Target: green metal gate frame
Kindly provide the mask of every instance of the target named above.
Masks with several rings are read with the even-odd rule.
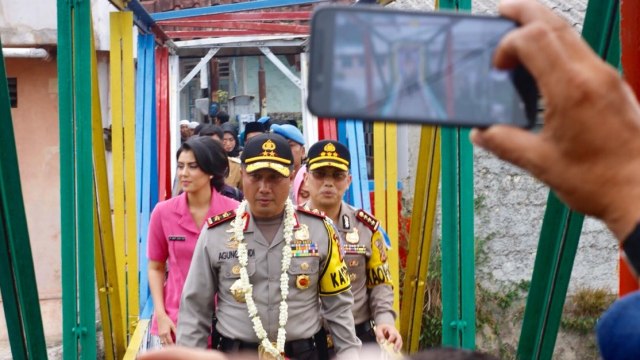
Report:
[[[96,288],[94,242],[94,196],[92,136],[91,37],[91,23],[90,2],[81,0],[57,0],[58,26],[58,61],[61,203],[61,249],[62,269],[63,355],[64,359],[96,359],[96,351],[95,286]]]
[[[530,290],[527,301],[517,354],[518,359],[536,360],[552,358],[572,270],[581,232],[584,216],[568,209],[557,197],[554,193],[550,192],[539,241]],[[588,6],[583,29],[583,37],[599,55],[615,67],[620,67],[619,14],[619,0],[590,0]]]
[[[441,142],[442,146],[442,243],[441,247],[442,255],[442,344],[448,346],[475,349],[476,318],[475,309],[475,271],[473,161],[473,147],[469,140],[469,129],[453,128],[442,128]],[[442,0],[437,4],[439,9],[471,12],[471,0]]]
[[[30,242],[22,194],[20,177],[12,119],[10,97],[3,54],[0,52],[0,128],[4,129],[0,133],[0,275],[0,282],[4,311],[13,358],[17,360],[30,359],[47,359],[47,354]]]

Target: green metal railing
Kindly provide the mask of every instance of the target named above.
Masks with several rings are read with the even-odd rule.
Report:
[[[90,2],[79,0],[58,0],[58,60],[61,202],[61,242],[63,309],[63,359],[96,359],[95,277],[94,260],[94,204],[91,107],[92,102],[91,73],[91,25]]]
[[[443,128],[441,137],[442,147],[442,293],[443,312],[442,317],[442,345],[471,349],[475,348],[476,317],[475,312],[475,270],[473,180],[473,147],[469,140],[469,129]],[[440,0],[437,8],[460,11],[471,11],[471,0]]]
[[[0,52],[0,129],[0,198],[0,287],[8,333],[13,359],[47,359],[47,355],[29,236],[23,200],[12,119],[10,98],[3,55]]]
[[[548,199],[546,211],[541,232],[531,285],[526,307],[517,354],[518,359],[535,360],[552,358],[575,256],[579,242],[584,216],[569,210],[552,191]],[[589,0],[583,31],[583,37],[601,57],[616,67],[620,67],[619,14],[619,0]]]

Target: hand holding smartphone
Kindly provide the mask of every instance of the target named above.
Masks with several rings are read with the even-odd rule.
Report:
[[[331,6],[320,8],[314,13],[311,26],[309,88],[308,106],[312,113],[324,117],[427,123],[441,125],[485,127],[495,124],[510,124],[521,127],[531,127],[536,123],[538,93],[533,79],[523,67],[506,71],[495,69],[492,65],[493,52],[502,37],[518,26],[512,20],[496,17],[464,15],[455,13],[406,11],[364,6],[351,7]]]

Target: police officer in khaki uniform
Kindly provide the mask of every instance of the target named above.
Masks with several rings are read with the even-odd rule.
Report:
[[[349,150],[341,143],[331,140],[325,140],[316,143],[309,149],[307,166],[309,171],[305,176],[305,181],[310,194],[309,201],[305,204],[308,208],[320,210],[333,221],[340,234],[345,255],[345,261],[349,270],[354,298],[353,315],[355,320],[357,336],[365,343],[377,341],[381,343],[387,341],[392,344],[395,350],[399,351],[402,345],[402,338],[394,324],[396,315],[393,309],[393,289],[387,262],[386,246],[377,220],[362,209],[356,209],[342,200],[345,192],[351,183],[351,176],[349,172],[350,158]]]
[[[246,199],[235,212],[228,212],[209,219],[208,228],[203,230],[196,246],[190,270],[184,287],[177,328],[177,344],[205,348],[211,325],[213,297],[218,296],[216,312],[217,318],[216,332],[219,336],[218,349],[227,352],[257,350],[262,358],[326,359],[326,339],[321,322],[321,311],[332,333],[339,358],[356,358],[361,344],[355,333],[355,327],[351,309],[353,301],[349,276],[343,259],[338,237],[326,217],[293,206],[288,197],[291,184],[292,154],[287,140],[276,134],[262,134],[249,141],[242,155],[242,174]]]

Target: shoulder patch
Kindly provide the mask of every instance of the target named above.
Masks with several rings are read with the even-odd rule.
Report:
[[[212,228],[218,225],[233,219],[236,217],[236,213],[233,211],[228,211],[214,216],[207,219],[207,222],[208,228]]]
[[[307,207],[302,206],[298,205],[296,209],[298,211],[305,214],[313,216],[318,218],[325,219],[326,216],[325,216],[324,212],[320,211],[316,209],[311,210]]]
[[[361,209],[359,209],[356,213],[355,218],[365,224],[366,226],[374,232],[378,229],[379,225],[380,224],[378,220],[371,215],[365,211]]]

